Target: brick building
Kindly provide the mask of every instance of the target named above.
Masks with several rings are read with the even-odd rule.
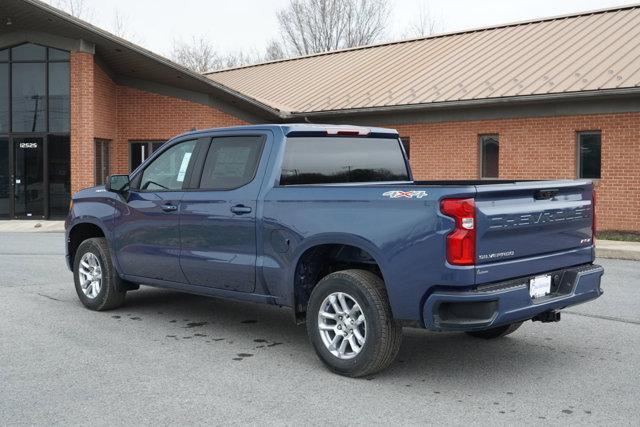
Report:
[[[64,216],[72,191],[103,182],[107,174],[129,172],[169,138],[187,130],[252,123],[299,121],[348,123],[398,128],[408,149],[416,179],[571,179],[579,177],[594,179],[599,191],[598,218],[600,229],[640,231],[640,171],[636,166],[640,147],[640,9],[632,6],[327,53],[201,75],[190,72],[159,56],[35,0],[4,0],[0,6],[0,218],[52,218]]]

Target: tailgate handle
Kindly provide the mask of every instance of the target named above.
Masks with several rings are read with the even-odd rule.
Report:
[[[559,189],[540,189],[542,190],[537,190],[534,196],[535,200],[544,200],[551,199],[559,194]]]

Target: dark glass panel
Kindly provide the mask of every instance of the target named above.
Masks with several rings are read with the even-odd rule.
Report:
[[[400,142],[396,139],[329,137],[298,137],[287,140],[280,181],[280,185],[360,182],[405,181],[409,179],[406,165],[400,147]]]
[[[24,63],[20,64],[12,64],[13,69],[12,82],[12,128],[13,132],[41,132],[46,130],[46,95],[45,84],[46,64],[42,63]]]
[[[51,63],[49,66],[49,130],[52,132],[69,132],[70,126],[70,74],[69,63]]]
[[[44,200],[45,194],[43,174],[43,138],[14,138],[15,174],[15,216],[28,218],[33,217],[42,217],[44,214]]]
[[[499,178],[499,141],[498,136],[482,136],[481,139],[482,172],[481,178]]]
[[[580,157],[579,162],[580,168],[579,172],[580,178],[597,179],[601,178],[601,133],[584,133],[579,135],[579,153]]]
[[[230,137],[226,138],[214,138],[209,150],[204,167],[200,185],[204,189],[227,190],[241,187],[252,181],[255,175],[262,149],[262,137]]]
[[[148,158],[149,158],[152,153],[161,148],[165,141],[130,141],[130,159],[131,171],[134,170]]]
[[[46,61],[46,48],[42,46],[37,45],[28,43],[12,48],[12,61]]]
[[[0,64],[0,133],[8,133],[10,130],[10,125],[9,121],[10,117],[9,111],[9,64]]]
[[[147,158],[149,154],[148,149],[148,143],[144,142],[132,142],[130,145],[130,161],[131,171],[135,170],[139,166],[143,163],[143,161]]]
[[[0,50],[0,61],[8,61],[9,59],[9,50],[7,49],[2,49],[4,50]]]
[[[65,217],[68,213],[69,208],[71,191],[70,168],[70,140],[69,136],[56,136],[50,135],[48,138],[48,159],[49,191],[49,213],[51,217],[56,217],[60,218]]]
[[[70,56],[69,52],[52,48],[49,48],[49,60],[52,61],[68,61],[70,57]]]
[[[110,173],[110,154],[109,149],[110,143],[106,140],[96,140],[95,153],[95,185],[104,185],[105,182]]]
[[[406,137],[402,137],[401,139],[407,158],[410,158],[410,138]]]
[[[10,173],[9,150],[9,142],[7,137],[0,137],[0,218],[5,218],[9,216],[10,212]]]

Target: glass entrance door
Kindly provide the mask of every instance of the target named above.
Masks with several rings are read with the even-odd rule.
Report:
[[[44,175],[44,138],[40,137],[13,137],[14,163],[14,216],[17,218],[45,218],[45,205],[46,197]]]
[[[0,219],[7,219],[11,213],[11,173],[10,162],[9,139],[6,137],[0,137]]]

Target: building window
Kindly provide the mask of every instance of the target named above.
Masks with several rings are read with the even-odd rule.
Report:
[[[12,66],[12,132],[42,132],[46,131],[46,114],[47,108],[46,85],[46,65],[43,63],[14,63]]]
[[[10,132],[10,109],[9,66],[11,64],[5,63],[0,63],[0,133],[5,134]]]
[[[480,135],[480,164],[481,178],[490,178],[494,179],[499,178],[499,135]]]
[[[133,171],[145,161],[152,153],[163,145],[165,141],[130,141],[130,170]]]
[[[95,185],[105,185],[106,180],[110,173],[110,153],[109,148],[110,144],[108,140],[103,140],[97,139],[95,142]]]
[[[404,148],[406,155],[409,160],[410,156],[410,138],[408,137],[402,137],[400,138]]]
[[[578,178],[601,179],[601,133],[598,131],[594,131],[590,132],[578,132]]]
[[[18,132],[23,133],[68,133],[70,129],[70,79],[69,52],[48,48],[34,44],[27,43],[0,51],[0,133]]]
[[[70,122],[70,64],[67,62],[48,63],[49,74],[48,72],[49,104],[49,128],[50,132],[69,132]]]

